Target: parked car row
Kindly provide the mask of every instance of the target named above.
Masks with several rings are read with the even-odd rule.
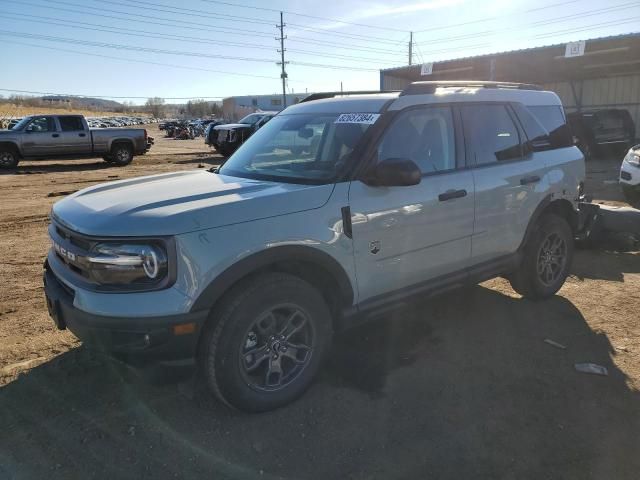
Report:
[[[121,116],[117,117],[86,117],[86,121],[90,128],[113,128],[131,126],[154,123],[154,119],[147,117],[140,117]],[[6,119],[0,119],[0,129],[6,129],[11,130],[23,120],[21,116],[20,118]]]
[[[87,122],[91,128],[109,128],[142,125],[152,123],[152,119],[147,117],[146,118],[140,117],[130,117],[127,116],[123,117],[86,117]]]

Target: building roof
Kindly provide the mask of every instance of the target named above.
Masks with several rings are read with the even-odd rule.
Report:
[[[586,40],[584,56],[565,58],[566,43],[512,51],[507,51],[435,62],[431,76],[421,76],[421,64],[381,70],[381,75],[388,75],[413,81],[429,79],[437,80],[456,79],[454,78],[480,80],[488,79],[539,84],[567,80],[578,80],[608,76],[628,75],[640,73],[640,33],[627,34]]]

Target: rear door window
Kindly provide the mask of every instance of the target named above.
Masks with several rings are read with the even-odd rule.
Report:
[[[522,159],[523,153],[523,148],[518,130],[505,105],[492,104],[484,105],[466,105],[461,108],[465,138],[472,163],[478,166]]]
[[[71,116],[66,116],[62,117],[58,117],[62,132],[84,131],[84,125],[81,117]]]

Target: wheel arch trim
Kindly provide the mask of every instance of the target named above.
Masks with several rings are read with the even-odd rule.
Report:
[[[246,277],[284,262],[289,263],[302,263],[317,266],[327,272],[335,281],[341,303],[346,306],[352,306],[355,297],[353,285],[347,273],[337,260],[329,254],[316,248],[299,245],[285,245],[266,249],[248,256],[240,260],[215,277],[200,293],[193,304],[190,311],[193,312],[212,308],[231,287]]]
[[[530,220],[521,243],[518,249],[520,251],[524,248],[532,234],[540,218],[544,212],[552,210],[556,211],[560,210],[565,212],[560,213],[568,222],[575,235],[578,227],[578,215],[570,201],[564,198],[554,198],[554,194],[549,194],[544,198],[536,208]],[[572,212],[569,214],[572,218],[566,218],[566,212]]]

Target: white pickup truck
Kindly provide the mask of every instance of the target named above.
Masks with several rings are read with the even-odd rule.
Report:
[[[106,161],[121,166],[131,163],[134,156],[144,154],[151,147],[146,129],[107,128],[103,129],[90,129],[84,117],[80,115],[35,115],[24,118],[10,130],[0,130],[0,168],[15,168],[21,159],[76,159],[102,157]]]

